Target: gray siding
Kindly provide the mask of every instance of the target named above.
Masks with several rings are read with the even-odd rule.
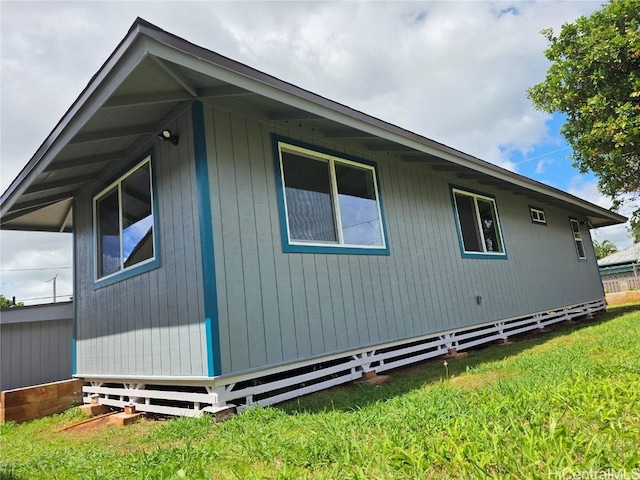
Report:
[[[71,378],[71,351],[72,331],[71,304],[57,304],[49,306],[23,307],[8,311],[2,310],[0,324],[0,391],[64,380]]]
[[[202,270],[191,118],[188,112],[168,127],[181,136],[178,147],[158,140],[136,152],[139,157],[152,147],[159,240],[156,254],[160,256],[160,268],[94,290],[92,222],[92,193],[112,180],[137,157],[135,154],[121,165],[114,166],[89,192],[77,199],[74,213],[76,282],[75,294],[77,326],[77,374],[202,376],[208,374],[207,370],[202,281]]]
[[[545,209],[548,226],[532,225],[529,214],[529,198],[439,174],[426,168],[405,163],[391,157],[354,151],[318,137],[300,136],[297,131],[280,130],[276,133],[377,162],[391,256],[341,255],[282,253],[272,147],[270,125],[205,106],[219,313],[222,373],[247,370],[354,348],[526,314],[604,297],[587,229],[582,229],[588,261],[577,260],[568,218],[571,212],[534,202]],[[449,182],[495,196],[508,255],[508,260],[470,259],[461,257],[450,194]],[[484,297],[483,305],[476,304],[476,294]]]

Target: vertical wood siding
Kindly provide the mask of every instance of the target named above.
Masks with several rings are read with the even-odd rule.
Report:
[[[207,376],[207,368],[200,245],[191,116],[187,114],[168,127],[180,135],[180,144],[176,146],[158,140],[140,150],[139,156],[152,148],[157,216],[158,245],[156,254],[160,256],[160,268],[94,290],[92,219],[92,192],[111,180],[135,158],[115,167],[89,192],[76,201],[75,222],[75,257],[77,289],[75,294],[77,326],[76,334],[77,374]]]
[[[71,353],[72,319],[66,319],[4,324],[0,325],[0,390],[6,390],[63,380],[71,378]]]
[[[257,121],[205,106],[205,117],[215,249],[222,373],[236,372],[409,337],[451,329],[600,298],[603,292],[587,228],[582,231],[588,261],[578,261],[569,223],[569,212],[544,204],[548,226],[532,225],[527,198],[443,175],[384,156],[379,157],[346,148],[318,137],[300,136],[296,131],[278,130]],[[272,132],[377,162],[382,199],[385,210],[391,256],[282,253],[271,137]],[[449,182],[495,196],[508,256],[507,260],[461,258]],[[484,297],[481,305],[476,304],[476,295]]]

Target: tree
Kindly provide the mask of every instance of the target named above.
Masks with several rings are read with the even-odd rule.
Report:
[[[595,254],[598,260],[618,251],[617,247],[614,243],[606,239],[601,242],[595,241],[594,239],[593,243]]]
[[[557,36],[551,28],[542,31],[549,44],[544,54],[552,63],[547,72],[545,80],[529,89],[528,94],[535,107],[548,113],[561,112],[568,117],[560,131],[572,147],[574,164],[582,173],[593,172],[599,179],[598,186],[600,191],[613,200],[613,208],[618,209],[623,203],[635,200],[640,194],[640,0],[612,0],[589,17],[580,17],[573,23],[564,24]],[[640,225],[640,207],[632,214],[633,222]]]
[[[634,243],[640,243],[640,215],[635,215],[630,221],[630,226],[629,230]]]
[[[8,299],[4,295],[0,294],[0,307],[3,308],[7,308],[12,306],[13,304],[12,300]],[[24,302],[17,302],[15,306],[19,307],[24,306]]]

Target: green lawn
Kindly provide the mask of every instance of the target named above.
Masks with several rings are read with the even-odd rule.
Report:
[[[350,385],[315,394],[275,408],[252,409],[218,426],[208,418],[144,421],[129,427],[108,427],[92,433],[57,433],[60,428],[82,419],[77,410],[20,425],[9,424],[0,426],[0,479],[147,478],[322,478],[335,479],[364,478],[624,478],[587,475],[626,473],[627,478],[640,478],[640,305],[614,308],[594,321],[559,326],[546,335],[474,351],[467,358],[450,361],[446,369],[441,359],[391,373],[391,383],[382,386]]]

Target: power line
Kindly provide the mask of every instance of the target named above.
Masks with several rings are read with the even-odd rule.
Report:
[[[29,271],[52,270],[61,269],[67,269],[74,268],[71,266],[62,266],[60,267],[47,267],[33,268],[11,269],[0,269],[0,272],[10,272]]]
[[[16,296],[16,301],[24,302],[25,301],[39,300],[53,298],[53,296],[48,296],[44,297],[24,298],[17,298]],[[74,295],[70,294],[66,294],[62,295],[57,295],[57,297],[71,297]]]

